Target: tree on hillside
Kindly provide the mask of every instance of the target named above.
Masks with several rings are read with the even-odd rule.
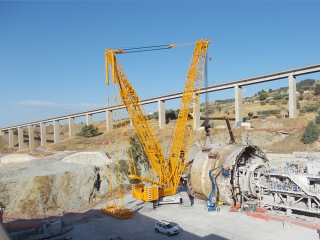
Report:
[[[305,144],[309,144],[314,142],[318,140],[319,136],[320,133],[317,125],[312,121],[311,120],[307,126],[304,133],[302,137],[302,142]]]
[[[262,101],[264,100],[269,96],[267,92],[262,92],[259,96],[259,100]]]
[[[320,95],[320,84],[316,84],[315,88],[314,93],[316,96]]]
[[[165,118],[168,119],[172,119],[170,120],[177,119],[178,115],[177,116],[177,111],[176,111],[172,109],[168,109],[170,110],[165,110]]]
[[[311,86],[315,83],[315,80],[313,79],[306,79],[304,80],[303,80],[296,84],[296,89],[297,91],[304,90],[309,90]]]
[[[79,133],[76,133],[76,136],[86,137],[89,138],[87,137],[92,137],[98,135],[99,133],[98,127],[94,127],[94,125],[90,124],[91,125],[86,125],[82,127]]]

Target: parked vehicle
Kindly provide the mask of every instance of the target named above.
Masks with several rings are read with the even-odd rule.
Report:
[[[180,230],[178,225],[175,225],[167,221],[163,220],[159,221],[158,220],[155,224],[155,232],[158,233],[160,232],[163,233],[167,234],[170,238],[173,235],[178,234]]]

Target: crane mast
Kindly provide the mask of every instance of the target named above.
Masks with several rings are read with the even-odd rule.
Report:
[[[193,120],[191,126],[187,127],[188,116],[192,107],[193,109],[193,118],[195,118],[195,110],[198,106],[198,103],[200,95],[200,89],[202,85],[202,81],[204,73],[204,68],[206,59],[207,49],[210,42],[209,40],[201,40],[196,42],[196,45],[192,57],[187,75],[183,94],[180,106],[177,123],[175,131],[172,145],[169,157],[169,159],[171,170],[171,175],[170,180],[176,190],[177,187],[184,169],[192,135],[193,127]]]
[[[123,53],[123,50],[114,50],[106,49],[105,57],[106,63],[106,84],[109,84],[109,65],[111,69],[112,80],[118,87],[121,100],[127,110],[133,125],[152,167],[158,176],[158,180],[153,180],[134,175],[128,175],[132,179],[137,179],[151,184],[147,185],[141,183],[132,185],[132,194],[135,198],[149,202],[158,200],[160,197],[172,195],[176,193],[178,185],[184,169],[193,129],[193,122],[187,127],[189,113],[193,109],[197,108],[200,95],[201,84],[204,73],[204,69],[206,58],[207,50],[210,40],[198,40],[196,44],[192,57],[187,75],[183,94],[180,106],[176,128],[174,134],[170,155],[168,160],[166,160],[160,145],[155,136],[153,129],[149,123],[144,109],[136,92],[126,76],[122,68],[116,58],[115,54]],[[172,43],[168,48],[175,47]],[[195,109],[192,117],[195,117]]]
[[[108,65],[111,65],[112,75],[112,81],[117,84],[119,91],[120,97],[123,104],[127,110],[133,125],[136,131],[141,143],[150,162],[152,167],[158,175],[159,179],[158,183],[162,184],[165,176],[170,174],[169,167],[168,163],[165,158],[160,145],[158,141],[154,137],[155,135],[153,130],[147,119],[145,111],[143,107],[140,103],[141,102],[138,95],[126,76],[120,64],[115,57],[115,53],[121,53],[118,51],[106,49],[106,64],[107,76],[106,83],[109,84],[108,75]],[[139,176],[135,176],[131,175],[131,178],[139,179]]]

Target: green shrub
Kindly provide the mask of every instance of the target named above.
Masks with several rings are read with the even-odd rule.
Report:
[[[303,107],[306,111],[307,112],[317,112],[319,108],[319,105],[315,104],[309,104],[311,105],[307,105]]]
[[[205,115],[210,114],[211,114],[215,113],[215,109],[214,106],[209,106],[203,109],[204,114],[207,114]]]
[[[257,117],[260,119],[265,119],[266,117],[266,115],[264,114],[262,114]]]
[[[320,115],[317,115],[315,121],[317,124],[320,124]]]
[[[319,130],[317,125],[312,121],[311,120],[307,126],[304,133],[302,137],[302,142],[305,144],[309,144],[314,142],[318,140],[319,136]]]
[[[270,115],[275,115],[280,113],[281,111],[281,109],[271,109],[273,110],[269,110],[257,111],[258,116],[259,115],[267,115],[265,116]]]
[[[299,110],[300,112],[300,114],[302,114],[306,113],[306,109],[304,108],[303,108]]]
[[[248,115],[247,120],[249,120],[253,118],[253,112],[249,112]]]
[[[82,127],[79,133],[76,133],[76,136],[86,137],[88,137],[86,138],[95,136],[99,134],[98,127],[94,127],[94,125],[90,124],[91,125],[86,125]]]
[[[298,98],[298,100],[301,100],[299,101],[303,100],[303,94],[300,94]]]
[[[261,101],[260,104],[262,105],[266,105],[266,102],[265,101]]]
[[[172,119],[170,120],[174,119],[177,119],[178,117],[177,111],[176,111],[172,109],[167,109],[169,110],[165,110],[165,118],[168,119]]]
[[[127,152],[129,157],[133,160],[128,167],[128,168],[132,170],[132,174],[134,169],[136,170],[136,174],[139,175],[141,174],[141,169],[144,168],[147,170],[151,168],[151,166],[147,156],[145,152],[141,142],[137,134],[136,134],[132,137],[130,136],[129,140],[130,144],[129,148]],[[140,181],[141,180],[134,180],[130,179],[130,183],[136,183]]]
[[[151,112],[148,116],[149,121],[150,119],[154,119],[158,120],[159,118],[159,112],[157,111],[158,112],[153,112],[151,115]]]
[[[262,92],[259,96],[259,100],[262,101],[266,99],[267,97],[268,99],[268,95],[269,96],[267,92]]]
[[[125,180],[128,179],[129,171],[129,166],[126,160],[120,160],[119,159],[118,164],[119,169],[117,169],[121,174],[121,180]]]
[[[276,105],[276,101],[270,101],[270,105]]]
[[[281,100],[283,96],[279,94],[278,94],[276,95],[275,95],[273,99],[276,100]]]
[[[315,88],[314,93],[316,96],[319,95],[320,95],[320,84],[316,84]]]
[[[283,105],[287,105],[288,101],[286,100],[284,100],[280,103]]]

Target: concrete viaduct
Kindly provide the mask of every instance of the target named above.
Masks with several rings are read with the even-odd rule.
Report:
[[[320,72],[320,64],[315,65],[307,66],[274,73],[235,81],[223,83],[204,88],[201,89],[200,94],[208,92],[212,92],[221,90],[234,88],[235,104],[235,118],[236,122],[243,121],[242,108],[242,87],[248,85],[288,78],[289,92],[289,118],[297,118],[296,99],[296,76],[318,72]],[[34,127],[40,125],[40,130],[41,146],[46,145],[46,123],[51,122],[53,123],[54,133],[54,142],[58,142],[60,141],[59,137],[60,129],[59,121],[68,119],[69,125],[69,137],[75,136],[75,124],[74,119],[77,117],[81,117],[85,116],[87,125],[92,124],[92,115],[95,114],[105,112],[106,114],[106,124],[107,130],[113,129],[112,111],[114,110],[124,108],[123,104],[118,106],[108,107],[62,116],[38,121],[2,128],[0,130],[0,135],[9,134],[9,147],[14,147],[14,135],[13,130],[17,129],[18,133],[19,151],[26,147],[23,141],[23,128],[28,128],[29,142],[29,147],[34,148]],[[160,129],[165,126],[165,101],[180,98],[182,97],[183,92],[180,92],[147,99],[141,101],[142,105],[158,102],[159,124]],[[200,127],[200,109],[198,106],[194,127],[196,129]]]

